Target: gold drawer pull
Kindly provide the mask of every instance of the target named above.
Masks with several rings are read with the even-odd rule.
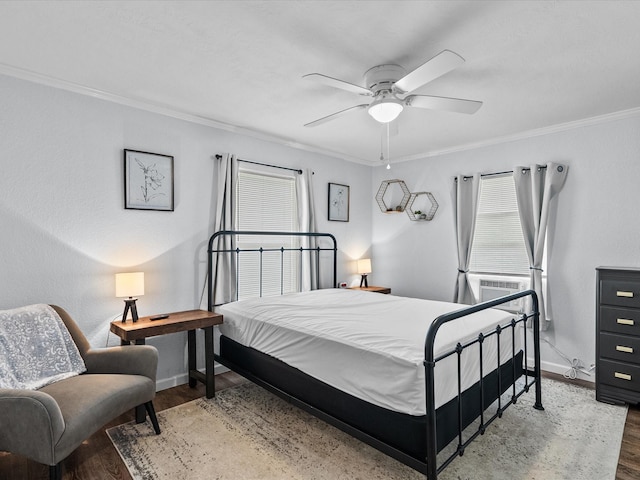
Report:
[[[632,379],[631,375],[623,373],[617,372],[614,373],[615,378],[617,378],[630,381]]]
[[[617,318],[617,323],[623,325],[628,325],[633,326],[634,324],[634,320],[619,318]]]
[[[634,351],[632,347],[623,346],[621,345],[617,345],[616,348],[617,351],[627,353],[633,353],[633,351]]]
[[[634,293],[633,292],[623,291],[617,291],[616,293],[617,297],[633,298],[634,297]]]

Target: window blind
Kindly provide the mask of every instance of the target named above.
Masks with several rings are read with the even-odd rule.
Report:
[[[240,230],[278,231],[296,231],[297,217],[295,181],[293,177],[278,176],[239,170],[238,176],[237,223]]]
[[[526,251],[519,217],[513,177],[510,175],[481,177],[480,192],[469,270],[475,273],[510,274],[529,275],[529,262]]]
[[[258,231],[298,231],[298,221],[295,181],[293,177],[276,175],[244,170],[240,170],[238,174],[236,222],[239,230]],[[238,293],[239,299],[261,295],[265,296],[297,291],[299,260],[297,252],[280,252],[280,247],[296,248],[297,239],[289,237],[248,237],[238,236],[237,245],[240,249],[274,248],[278,251],[252,252],[241,252],[238,259],[239,266]],[[260,276],[262,276],[262,291],[260,291]],[[262,255],[262,272],[260,258]]]

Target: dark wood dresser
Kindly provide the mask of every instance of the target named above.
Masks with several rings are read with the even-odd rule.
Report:
[[[603,402],[619,404],[625,403],[634,404],[640,403],[640,268],[597,267],[596,341],[596,399]]]

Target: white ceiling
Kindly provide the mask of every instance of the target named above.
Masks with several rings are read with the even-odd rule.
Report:
[[[396,63],[410,71],[446,48],[467,59],[464,65],[419,89],[416,93],[481,100],[485,103],[475,116],[406,108],[399,118],[399,134],[391,138],[390,151],[393,160],[416,158],[525,135],[545,129],[640,107],[640,1],[124,1],[34,1],[4,1],[0,1],[0,72],[192,119],[355,161],[378,164],[382,127],[363,110],[310,129],[303,124],[362,102],[363,97],[301,79],[304,74],[316,72],[361,85],[364,71],[383,63]]]

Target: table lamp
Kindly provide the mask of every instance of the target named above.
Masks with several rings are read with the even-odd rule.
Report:
[[[125,304],[125,308],[122,318],[122,323],[126,322],[127,316],[130,309],[132,316],[132,321],[136,322],[138,319],[136,304],[137,298],[133,297],[144,295],[144,272],[133,272],[131,273],[119,273],[115,275],[116,279],[116,297],[129,297],[124,300]]]
[[[367,274],[371,273],[371,260],[367,258],[368,259],[359,259],[357,262],[357,274],[361,274],[361,278],[360,287],[368,287]]]

